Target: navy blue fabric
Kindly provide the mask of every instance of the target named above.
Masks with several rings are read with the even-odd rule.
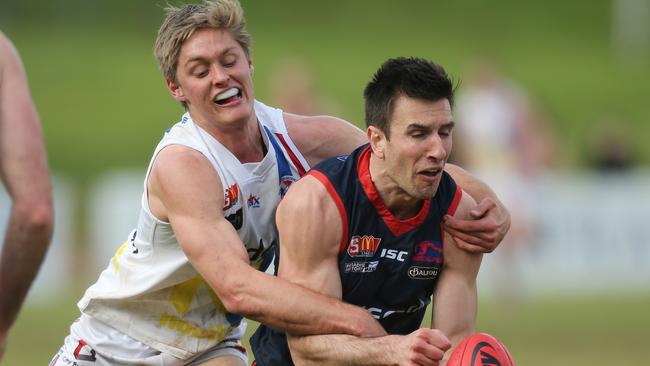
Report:
[[[359,164],[359,158],[368,158],[370,148],[366,145],[357,149],[349,156],[329,159],[314,167],[312,174],[324,176],[342,201],[348,221],[347,245],[339,254],[339,268],[343,292],[343,301],[366,308],[390,334],[407,334],[419,328],[439,276],[443,261],[442,233],[440,225],[443,215],[447,213],[456,193],[456,184],[448,174],[444,172],[436,195],[430,202],[422,222],[417,225],[406,225],[393,218],[392,222],[380,213],[362,185],[358,167],[363,166],[364,160]],[[258,366],[292,365],[284,333],[261,325],[251,339],[252,349]]]

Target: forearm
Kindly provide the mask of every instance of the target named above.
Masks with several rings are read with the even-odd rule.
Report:
[[[326,335],[304,336],[287,336],[293,361],[297,366],[328,365],[336,366],[341,365],[394,365],[398,364],[393,359],[394,354],[392,345],[395,338],[402,336],[388,336],[372,338],[360,338],[347,335],[331,334]]]
[[[359,336],[375,336],[385,334],[382,327],[365,309],[345,303],[337,299],[319,293],[288,281],[251,269],[250,276],[242,277],[243,282],[226,284],[226,288],[236,289],[234,294],[226,295],[227,300],[224,304],[229,311],[240,314],[246,317],[293,334],[347,334]]]
[[[452,164],[446,164],[445,169],[452,177],[457,184],[463,188],[463,190],[470,194],[477,202],[479,202],[486,198],[493,198],[497,203],[503,207],[493,190],[484,182],[474,176],[459,166]]]
[[[50,206],[46,204],[41,208],[26,209],[19,203],[14,203],[8,227],[6,232],[0,265],[0,293],[4,295],[0,304],[0,331],[7,331],[13,323],[33,280],[36,276],[41,263],[45,256],[52,233],[52,215]]]
[[[437,295],[434,302],[433,321],[433,327],[442,331],[450,340],[454,346],[461,340],[472,333],[475,325],[477,310],[476,283],[472,282],[457,280],[459,281],[449,281],[445,284],[446,288],[440,290],[444,290],[444,295]]]

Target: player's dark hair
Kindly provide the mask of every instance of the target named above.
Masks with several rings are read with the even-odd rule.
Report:
[[[389,120],[393,110],[395,100],[401,95],[433,102],[443,99],[447,99],[453,107],[455,86],[443,67],[430,61],[420,58],[408,57],[390,58],[382,64],[364,90],[365,108],[365,118],[366,126],[375,126],[382,130],[388,139],[390,130]]]

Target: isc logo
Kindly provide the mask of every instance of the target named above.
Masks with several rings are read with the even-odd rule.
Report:
[[[405,251],[399,251],[395,249],[382,249],[382,253],[381,251],[380,257],[384,257],[388,259],[396,260],[400,262],[404,262],[405,258],[404,257],[409,253]]]
[[[358,236],[356,235],[351,238],[347,251],[351,257],[373,257],[381,241],[381,238],[376,238],[372,236],[368,235]]]

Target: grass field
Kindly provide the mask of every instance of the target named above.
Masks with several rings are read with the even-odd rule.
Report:
[[[597,366],[646,366],[650,357],[650,349],[646,346],[650,336],[650,296],[628,296],[622,297],[561,298],[528,300],[516,305],[498,303],[487,299],[481,301],[480,306],[477,330],[491,333],[501,339],[509,348],[519,366],[580,366],[584,365]],[[63,299],[54,299],[45,306],[40,307],[28,306],[21,315],[11,335],[7,352],[1,365],[44,366],[61,344],[70,323],[77,315],[74,295]],[[249,333],[254,329],[255,325],[251,323]]]

